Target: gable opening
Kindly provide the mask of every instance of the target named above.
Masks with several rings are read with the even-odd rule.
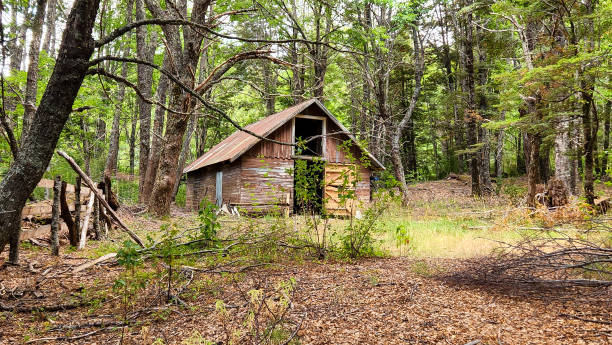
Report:
[[[294,138],[296,144],[303,143],[295,147],[295,154],[299,156],[315,156],[322,157],[324,148],[323,146],[324,140],[323,141],[324,127],[324,121],[325,120],[311,117],[296,117],[294,125]]]

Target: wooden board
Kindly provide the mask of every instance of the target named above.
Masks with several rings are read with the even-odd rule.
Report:
[[[50,179],[48,179],[42,178],[37,185],[37,187],[48,189],[52,189],[53,187],[54,181]],[[82,184],[80,193],[81,195],[81,199],[85,198],[90,195],[90,190],[87,186],[83,185]],[[67,184],[66,192],[69,193],[74,194],[75,190],[75,186],[71,184]]]
[[[346,183],[347,188],[354,191],[355,173],[356,166],[352,164],[332,164],[328,163],[325,167],[325,187],[324,191],[325,207],[328,213],[338,216],[347,216],[357,211],[357,200],[353,199],[345,200],[343,203],[339,195],[339,189]]]
[[[49,238],[50,234],[51,224],[43,225],[34,228],[23,228],[20,237],[21,242],[30,238]],[[66,224],[62,221],[60,221],[60,229],[59,234],[68,233],[68,228]]]

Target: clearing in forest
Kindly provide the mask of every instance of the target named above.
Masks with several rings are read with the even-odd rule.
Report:
[[[460,178],[414,184],[407,209],[391,202],[386,209],[374,234],[374,257],[355,259],[342,255],[341,245],[347,220],[331,219],[326,258],[317,258],[315,234],[304,229],[306,222],[302,217],[218,218],[204,212],[200,216],[175,209],[170,219],[158,220],[145,214],[135,215],[126,207],[120,208],[120,217],[143,238],[150,234],[154,249],[142,253],[136,246],[123,243],[129,237],[115,229],[102,241],[90,241],[84,251],[75,251],[63,246],[61,257],[50,256],[49,249],[24,242],[21,266],[4,265],[0,273],[0,343],[141,344],[455,344],[608,344],[612,339],[611,301],[609,288],[549,284],[529,282],[526,275],[507,275],[488,280],[482,273],[493,272],[490,251],[503,243],[518,244],[535,236],[559,239],[564,235],[596,241],[604,231],[584,232],[587,227],[602,229],[608,220],[599,217],[587,222],[577,200],[561,212],[527,209],[517,197],[524,188],[524,180],[510,180],[500,195],[477,199],[469,197],[469,185]],[[73,274],[75,267],[110,252],[118,252],[117,260],[110,260]],[[217,232],[216,239],[206,240],[206,232]],[[581,276],[593,280],[595,276]]]

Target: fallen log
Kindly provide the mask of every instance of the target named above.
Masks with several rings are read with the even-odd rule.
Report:
[[[122,229],[129,234],[132,239],[141,247],[143,248],[145,247],[143,241],[121,221],[115,212],[110,206],[104,198],[98,191],[94,183],[89,176],[85,174],[74,160],[68,155],[65,152],[58,150],[57,153],[64,158],[81,177],[83,180],[93,192],[100,203],[117,222]]]
[[[116,257],[117,253],[112,252],[114,253],[109,253],[100,257],[96,259],[85,263],[75,268],[72,272],[73,274],[84,270],[95,265],[111,259],[115,257]]]

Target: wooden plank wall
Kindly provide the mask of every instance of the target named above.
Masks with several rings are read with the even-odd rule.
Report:
[[[197,210],[200,202],[205,196],[210,202],[215,202],[215,171],[207,168],[203,168],[187,174],[186,193],[186,208],[189,210]]]
[[[293,151],[291,146],[278,144],[268,141],[262,140],[248,151],[244,156],[251,157],[277,158],[286,159],[290,159]],[[291,143],[292,141],[292,121],[287,122],[267,137],[271,139],[282,142]]]
[[[240,163],[240,159],[236,162],[222,166],[216,165],[197,170],[193,172],[188,173],[186,187],[186,208],[189,210],[197,210],[201,201],[205,198],[211,202],[215,203],[216,187],[216,173],[220,168],[223,173],[223,178],[222,195],[224,203],[240,201],[240,180],[241,176]]]
[[[242,157],[242,169],[241,198],[240,202],[241,206],[253,205],[254,206],[261,205],[260,209],[267,209],[274,208],[274,205],[285,204],[287,194],[289,194],[289,208],[293,209],[293,176],[291,172],[294,166],[293,160],[283,159]]]
[[[232,202],[240,202],[241,198],[241,161],[240,159],[235,162],[222,168],[223,174],[223,178],[222,193],[223,203],[228,204]]]

